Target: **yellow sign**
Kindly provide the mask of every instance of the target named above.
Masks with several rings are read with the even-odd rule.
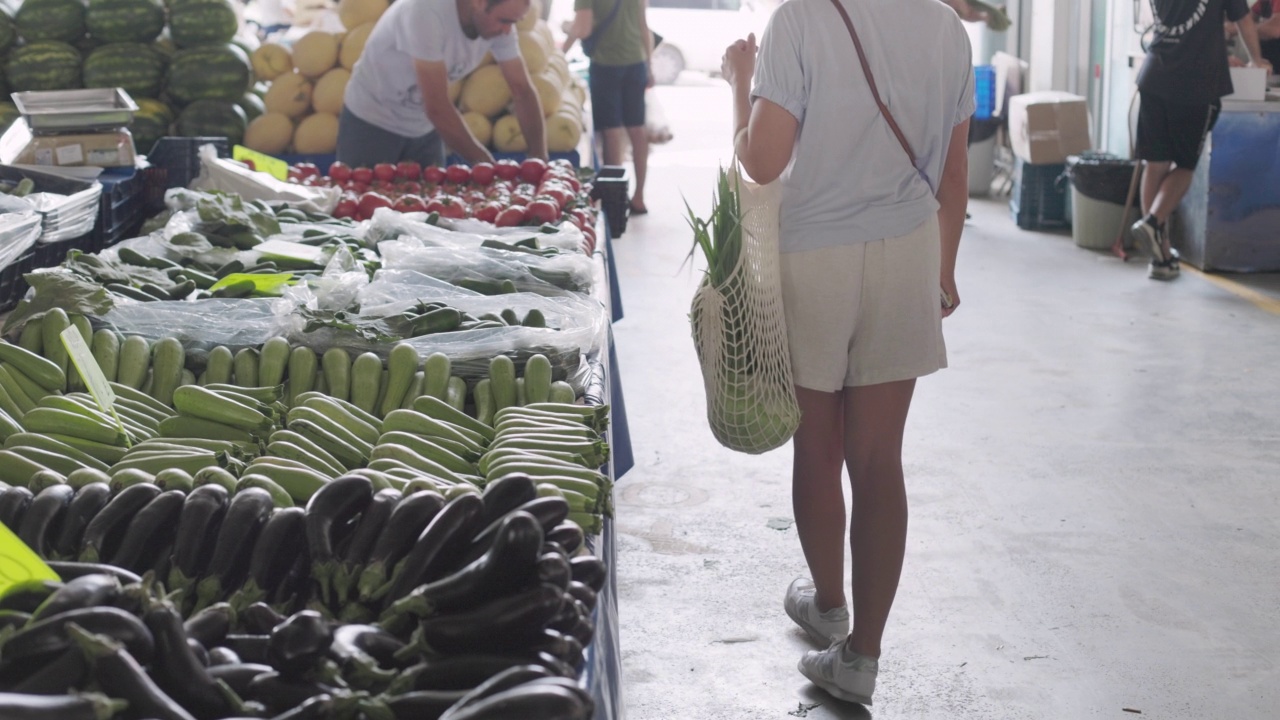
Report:
[[[239,273],[233,273],[226,276],[209,288],[211,292],[227,287],[247,282],[253,285],[252,294],[277,296],[282,295],[284,288],[294,283],[294,277],[292,273],[255,273],[251,274]]]
[[[287,180],[289,168],[288,164],[284,161],[239,145],[234,145],[232,155],[233,159],[241,162],[252,163],[252,167],[258,171],[264,172],[280,180]]]
[[[125,429],[115,410],[114,405],[116,396],[107,379],[93,356],[89,347],[85,342],[78,328],[72,326],[61,332],[61,340],[73,364],[101,410],[113,418],[121,432],[125,434]]]
[[[61,578],[50,568],[24,543],[5,525],[0,524],[0,596],[4,595],[11,589],[28,582],[47,580],[57,581]]]

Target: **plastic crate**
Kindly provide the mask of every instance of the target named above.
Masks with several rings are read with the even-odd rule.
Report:
[[[35,253],[38,246],[30,249],[21,256],[13,263],[0,270],[0,312],[5,312],[13,308],[26,293],[29,288],[23,276],[34,268]]]
[[[226,137],[161,137],[146,156],[151,166],[146,172],[147,201],[146,206],[150,211],[157,212],[164,207],[164,194],[168,189],[188,186],[200,173],[199,148],[207,143],[215,146],[219,157],[230,157],[230,144]]]
[[[1064,228],[1070,224],[1067,210],[1067,191],[1069,183],[1065,180],[1065,163],[1032,165],[1019,158],[1015,162],[1010,203],[1010,209],[1017,226],[1022,229],[1031,230]]]
[[[106,171],[97,178],[103,186],[99,218],[89,242],[89,251],[98,252],[136,234],[148,215],[148,188],[146,172],[132,169]]]
[[[994,115],[996,95],[995,89],[996,81],[996,75],[994,65],[974,66],[976,108],[973,117],[977,119],[988,119]]]
[[[32,262],[32,269],[52,267],[59,265],[65,260],[69,250],[80,250],[86,252],[92,252],[92,242],[94,234],[92,232],[83,236],[54,242],[37,242],[33,247],[34,256]]]
[[[596,175],[593,185],[591,197],[599,201],[608,223],[611,236],[616,238],[625,233],[629,211],[629,200],[630,172],[626,166],[602,166]]]

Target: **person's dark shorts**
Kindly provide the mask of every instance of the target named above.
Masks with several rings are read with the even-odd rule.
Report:
[[[594,127],[596,131],[624,127],[644,127],[646,119],[645,93],[648,77],[647,63],[642,62],[633,65],[615,66],[592,63],[589,72],[589,85],[593,111]]]
[[[1179,168],[1194,169],[1202,152],[1206,137],[1215,124],[1221,109],[1221,103],[1217,101],[1209,104],[1192,104],[1172,102],[1165,98],[1141,92],[1137,131],[1136,154],[1138,159],[1154,162],[1172,162]]]
[[[437,131],[418,137],[405,137],[389,131],[368,122],[357,116],[344,106],[341,115],[336,151],[336,159],[354,167],[371,167],[379,163],[395,163],[405,160],[418,161],[422,166],[444,164],[445,156],[443,143]]]

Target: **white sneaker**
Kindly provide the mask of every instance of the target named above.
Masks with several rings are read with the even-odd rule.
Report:
[[[870,706],[878,672],[878,660],[847,651],[845,641],[841,640],[832,644],[827,650],[807,652],[799,661],[798,668],[803,675],[816,685],[838,699]]]
[[[823,646],[846,638],[850,629],[850,617],[846,607],[835,608],[825,612],[818,612],[815,600],[815,587],[811,579],[798,578],[788,587],[784,601],[784,608],[788,616],[808,634],[813,641]]]

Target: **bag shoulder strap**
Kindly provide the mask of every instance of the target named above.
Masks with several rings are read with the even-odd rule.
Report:
[[[918,170],[916,157],[905,135],[882,100],[858,35],[847,12],[839,0],[831,0],[841,17],[853,41],[858,58],[876,104],[881,114],[885,119],[908,157],[913,167]]]
[[[611,10],[602,23],[595,27],[592,32],[588,37],[593,39],[602,34],[615,19],[621,6],[626,0],[616,0]]]

